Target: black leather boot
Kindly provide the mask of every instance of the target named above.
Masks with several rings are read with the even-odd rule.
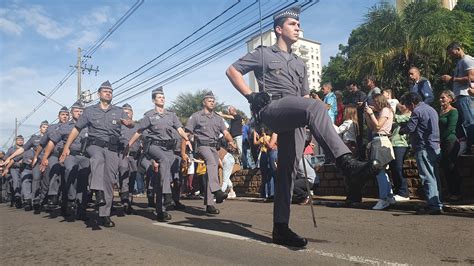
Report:
[[[206,213],[209,214],[216,215],[220,213],[220,211],[212,205],[207,205],[206,208]]]
[[[275,223],[273,228],[272,237],[273,239],[273,243],[280,245],[282,245],[294,247],[305,247],[307,244],[307,239],[299,236],[290,229],[289,230],[288,224],[282,223]]]
[[[156,217],[157,221],[164,222],[168,221],[172,219],[171,215],[164,211],[160,211],[158,212],[157,210],[156,215]]]
[[[32,204],[32,200],[30,199],[28,200],[26,200],[24,209],[26,210],[24,211],[31,211],[33,208]]]
[[[101,206],[105,206],[106,204],[105,196],[104,191],[100,190],[96,190],[95,193],[96,205],[100,207]]]
[[[226,199],[227,199],[228,196],[229,195],[221,190],[216,190],[218,191],[212,192],[214,194],[216,201],[216,203],[221,203]]]
[[[111,227],[115,227],[115,223],[113,222],[109,216],[104,216],[106,217],[99,217],[99,222],[101,226],[102,224],[102,226],[110,228]]]

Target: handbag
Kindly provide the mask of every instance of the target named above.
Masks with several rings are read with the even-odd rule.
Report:
[[[374,138],[367,146],[368,156],[369,160],[378,160],[382,165],[386,165],[395,159],[393,148],[393,146],[390,140],[387,136],[382,136]]]

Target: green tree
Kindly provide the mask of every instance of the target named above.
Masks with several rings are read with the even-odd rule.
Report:
[[[206,90],[199,90],[195,92],[185,92],[181,93],[177,96],[176,100],[172,102],[171,106],[168,110],[175,112],[180,119],[184,126],[189,117],[194,113],[202,109],[203,107],[202,103],[204,96],[208,91]],[[221,111],[225,109],[225,104],[217,101],[216,99],[215,111]]]
[[[397,96],[405,92],[409,86],[407,74],[408,70],[411,66],[417,66],[425,77],[431,80],[436,95],[436,90],[446,89],[445,85],[440,82],[439,77],[443,74],[450,73],[454,67],[454,63],[448,57],[445,50],[448,44],[454,41],[462,42],[468,53],[474,48],[474,17],[470,11],[474,0],[460,0],[461,7],[456,8],[452,11],[442,8],[437,0],[429,0],[425,1],[416,1],[410,4],[401,12],[397,12],[393,6],[384,2],[369,9],[364,22],[361,26],[353,30],[348,40],[348,46],[340,46],[340,53],[331,59],[327,67],[332,71],[323,71],[323,80],[338,80],[345,75],[350,79],[361,81],[366,75],[373,75],[378,79],[380,87],[393,89]],[[345,59],[345,64],[341,66],[341,58]]]

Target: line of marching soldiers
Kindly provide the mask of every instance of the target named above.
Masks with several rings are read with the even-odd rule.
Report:
[[[207,214],[214,215],[219,214],[219,210],[215,208],[215,203],[221,203],[227,198],[227,194],[221,190],[218,177],[218,159],[219,136],[223,135],[230,148],[235,148],[232,138],[227,130],[223,121],[214,111],[215,99],[211,91],[203,99],[203,109],[195,113],[189,118],[186,127],[182,126],[176,114],[165,109],[165,98],[162,86],[153,90],[151,94],[154,108],[146,112],[137,124],[133,120],[133,111],[131,106],[126,104],[121,107],[112,105],[113,88],[107,80],[98,88],[99,103],[84,108],[80,102],[74,103],[69,110],[65,107],[59,109],[57,124],[48,124],[47,120],[41,123],[39,133],[32,136],[25,144],[22,135],[17,136],[15,145],[8,150],[2,163],[2,201],[9,202],[13,206],[37,213],[54,210],[60,207],[61,215],[81,220],[89,220],[86,209],[94,195],[99,218],[98,223],[105,227],[112,227],[116,224],[110,219],[114,193],[114,189],[118,186],[120,199],[126,214],[134,213],[132,206],[132,194],[137,173],[141,170],[147,181],[147,186],[155,197],[156,219],[163,222],[172,219],[167,210],[186,208],[179,202],[180,194],[180,170],[181,162],[188,163],[189,159],[188,152],[193,151],[205,161],[207,170],[207,178],[204,202]]]

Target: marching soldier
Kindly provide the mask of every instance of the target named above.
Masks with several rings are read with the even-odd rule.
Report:
[[[15,205],[17,209],[22,207],[21,188],[21,174],[20,170],[21,162],[23,158],[23,153],[15,156],[10,159],[11,161],[6,163],[6,167],[3,174],[5,176],[7,176],[8,188],[7,188],[11,193],[11,206]],[[24,143],[24,139],[22,135],[17,135],[15,141],[15,145],[9,148],[6,154],[7,158],[11,157],[14,153],[22,147]]]
[[[314,137],[323,148],[336,159],[337,166],[357,184],[362,183],[362,177],[372,177],[379,170],[376,162],[366,163],[359,162],[352,157],[351,153],[333,128],[324,104],[309,98],[309,91],[307,71],[305,63],[292,52],[291,45],[298,40],[300,28],[299,17],[300,7],[293,7],[274,15],[274,30],[277,37],[277,43],[270,47],[259,47],[246,55],[229,67],[226,73],[233,86],[246,97],[251,105],[252,110],[263,123],[278,134],[278,169],[277,178],[275,182],[275,189],[273,242],[277,244],[299,247],[305,247],[308,241],[290,230],[288,226],[290,214],[291,192],[292,185],[296,175],[297,166],[303,154],[305,135],[303,129],[305,125],[309,127]],[[253,70],[261,90],[266,93],[253,93],[243,79],[243,75]]]
[[[40,123],[40,129],[39,134],[35,134],[31,136],[24,146],[16,150],[10,157],[6,159],[5,163],[8,164],[11,159],[19,155],[23,155],[22,166],[23,170],[21,176],[22,183],[21,186],[21,190],[25,205],[25,210],[28,211],[34,207],[36,211],[39,207],[39,201],[37,198],[39,194],[39,186],[41,179],[41,173],[39,169],[39,165],[35,166],[32,164],[34,156],[34,152],[39,144],[41,137],[46,133],[49,124],[47,120]]]
[[[222,133],[229,144],[235,151],[236,147],[231,136],[227,130],[222,118],[214,112],[215,102],[215,97],[211,91],[204,96],[203,102],[203,109],[193,114],[189,119],[185,128],[189,132],[193,134],[195,139],[196,147],[195,151],[205,160],[208,178],[206,188],[207,191],[205,200],[206,210],[207,214],[219,214],[219,210],[215,208],[214,204],[213,195],[216,199],[216,203],[221,203],[228,197],[227,193],[223,192],[220,185],[218,175],[218,164],[219,160],[217,152],[219,136]],[[182,157],[184,161],[188,161],[188,157],[186,153],[186,143],[182,142],[181,149]]]
[[[120,197],[126,214],[132,214],[134,211],[132,207],[132,194],[138,169],[137,160],[139,156],[140,148],[140,143],[135,141],[134,145],[130,146],[129,156],[121,159],[119,166],[119,179]],[[121,133],[125,146],[137,130],[137,125],[134,125],[134,127],[130,128],[122,126]],[[128,114],[129,119],[133,119],[133,111],[132,107],[128,104],[124,104],[122,107],[124,111]]]
[[[62,195],[61,212],[63,216],[67,217],[71,215],[75,215],[77,210],[77,218],[81,220],[87,220],[85,209],[86,209],[87,187],[90,170],[90,166],[89,159],[82,154],[82,144],[87,135],[87,129],[80,131],[79,137],[74,140],[70,147],[70,155],[64,161],[64,178],[61,191]],[[56,146],[61,152],[68,137],[83,112],[84,108],[81,102],[78,101],[71,106],[71,113],[72,119],[66,124],[62,126],[51,134],[49,142],[45,149],[44,154],[46,157]]]
[[[173,131],[177,131],[181,137],[188,141],[187,136],[183,129],[175,113],[164,110],[165,98],[162,86],[152,91],[152,98],[155,108],[145,113],[138,126],[137,132],[131,138],[128,146],[130,147],[137,141],[144,129],[149,129],[144,150],[149,156],[159,164],[159,180],[155,180],[154,185],[154,189],[156,193],[156,216],[157,220],[163,222],[171,219],[171,215],[166,212],[166,205],[170,204],[172,200],[171,183],[171,169],[174,159],[174,155],[173,151],[176,145],[176,141],[173,135]]]
[[[121,108],[111,104],[113,91],[112,87],[109,81],[105,81],[98,89],[99,103],[85,108],[83,113],[76,123],[69,136],[65,145],[60,159],[63,163],[67,156],[71,155],[71,146],[73,142],[84,128],[88,127],[88,136],[86,140],[86,151],[90,159],[91,175],[90,189],[95,191],[96,202],[99,207],[99,223],[105,227],[114,227],[115,223],[110,218],[110,214],[113,201],[113,190],[119,166],[119,153],[121,149],[120,140],[121,124],[129,127],[133,126],[133,122]]]

